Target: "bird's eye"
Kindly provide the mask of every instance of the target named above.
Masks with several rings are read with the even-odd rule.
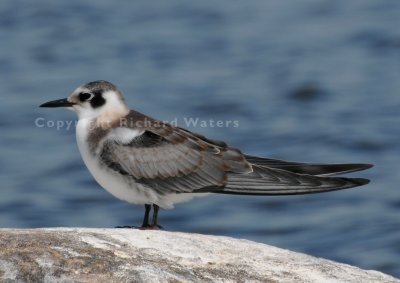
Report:
[[[90,99],[93,95],[91,93],[83,92],[84,93],[80,93],[79,95],[79,99],[82,103],[83,102]]]

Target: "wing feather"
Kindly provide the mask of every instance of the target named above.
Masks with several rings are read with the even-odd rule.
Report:
[[[355,164],[330,164],[308,163],[303,163],[286,161],[277,159],[265,158],[247,155],[245,155],[246,159],[251,163],[263,167],[281,169],[295,173],[319,176],[332,176],[364,170],[372,167],[372,164],[353,163]]]
[[[107,135],[102,142],[101,161],[110,168],[133,178],[137,182],[148,185],[161,193],[169,193],[194,192],[205,187],[224,187],[228,172],[251,172],[251,166],[237,149],[224,147],[210,143],[187,131],[160,122],[156,123],[147,123],[145,128],[133,128],[132,130],[142,133],[128,141],[118,136],[118,133],[127,133],[116,128]]]
[[[131,123],[122,130],[117,127],[104,137],[102,141],[100,159],[103,164],[129,178],[134,178],[136,182],[142,183],[160,194],[179,193],[213,192],[217,193],[240,194],[272,195],[277,194],[301,194],[335,190],[348,188],[366,184],[369,180],[352,178],[322,177],[317,175],[331,175],[369,168],[366,164],[342,164],[338,165],[306,164],[244,155],[237,149],[230,147],[222,141],[210,140],[203,136],[178,127],[174,127],[133,111],[126,117],[136,123]],[[129,129],[139,134],[128,140],[117,135],[122,133],[126,134]],[[137,122],[142,122],[139,127]]]

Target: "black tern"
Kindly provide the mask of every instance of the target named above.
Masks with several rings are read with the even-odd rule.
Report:
[[[152,118],[128,108],[120,90],[110,82],[101,80],[87,83],[79,87],[67,98],[44,103],[39,107],[65,107],[76,112],[79,120],[76,127],[76,136],[79,149],[85,164],[97,182],[115,197],[130,203],[146,205],[142,229],[160,229],[157,219],[159,208],[172,208],[174,204],[190,200],[194,197],[211,193],[247,195],[292,195],[325,192],[350,188],[367,184],[369,180],[361,178],[334,177],[340,174],[369,169],[372,164],[315,164],[286,161],[243,154],[240,150],[230,146],[222,141],[213,140],[201,135]],[[148,221],[152,205],[154,210],[152,221]]]

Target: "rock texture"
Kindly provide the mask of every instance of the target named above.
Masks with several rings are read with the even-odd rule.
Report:
[[[208,282],[310,282],[400,282],[400,280],[376,271],[367,271],[348,265],[285,250],[253,242],[223,237],[160,231],[144,231],[133,229],[109,229],[56,228],[52,229],[0,229],[0,282],[7,282]]]

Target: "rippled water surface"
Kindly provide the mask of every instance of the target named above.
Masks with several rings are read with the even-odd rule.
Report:
[[[89,227],[108,227],[140,223],[144,207],[130,205],[114,198],[96,184],[83,164],[76,145],[74,129],[64,126],[58,130],[51,123],[55,121],[75,121],[75,115],[65,110],[39,109],[38,105],[48,100],[66,97],[75,87],[90,80],[105,79],[114,82],[123,90],[131,107],[161,119],[172,121],[213,138],[222,139],[248,153],[292,160],[322,162],[367,162],[376,164],[374,168],[356,175],[372,179],[372,183],[362,188],[316,195],[279,197],[252,197],[215,195],[179,205],[173,210],[161,211],[160,222],[170,230],[223,235],[249,239],[381,271],[400,277],[400,167],[399,125],[400,93],[400,1],[191,1],[69,1],[1,1],[0,6],[0,179],[0,227],[84,226]],[[185,118],[196,117],[207,124],[187,125]],[[230,125],[210,126],[216,121],[233,121]],[[40,117],[40,126],[34,125]]]

